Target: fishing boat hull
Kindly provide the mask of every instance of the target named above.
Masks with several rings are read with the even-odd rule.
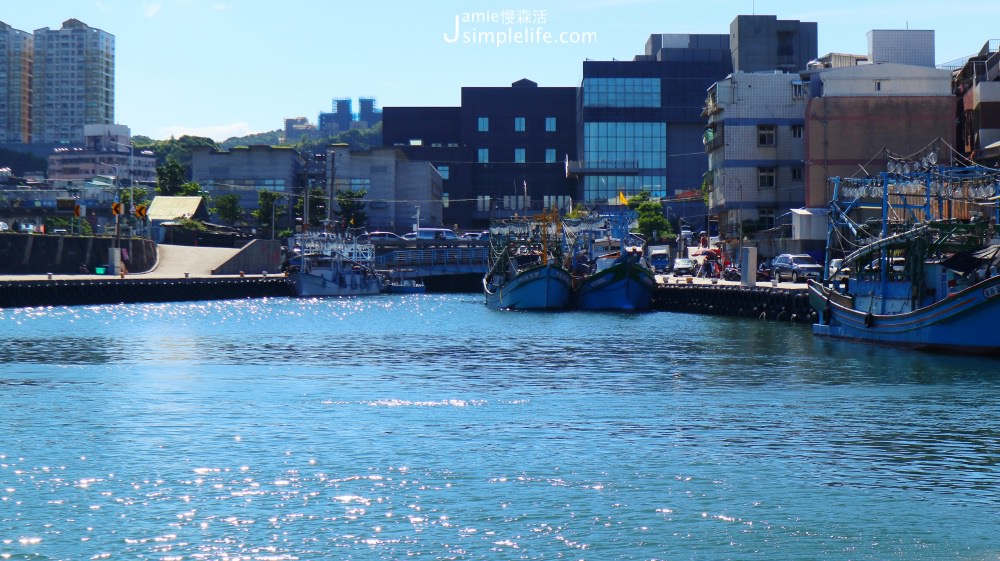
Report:
[[[296,272],[290,273],[297,295],[305,297],[358,296],[379,294],[382,290],[381,280],[375,275],[359,271],[352,271],[340,272],[336,270],[314,269],[308,272]]]
[[[494,309],[545,310],[560,310],[568,308],[571,297],[571,276],[565,269],[558,265],[550,263],[526,270],[501,283],[496,279],[488,276],[483,279],[484,292],[487,306]]]
[[[403,281],[401,282],[394,282],[387,284],[383,287],[383,291],[388,294],[422,294],[426,292],[426,286],[422,283],[411,281]]]
[[[656,282],[654,274],[647,268],[632,260],[623,260],[603,270],[581,279],[578,283],[574,292],[574,307],[583,310],[606,310],[639,311],[648,309],[651,304]]]
[[[851,307],[851,299],[813,281],[809,282],[810,304],[818,311],[819,322],[813,325],[814,335],[918,349],[976,354],[1000,355],[1000,332],[995,328],[1000,317],[1000,276],[994,276],[952,294],[932,304],[904,313],[887,315],[870,313]]]

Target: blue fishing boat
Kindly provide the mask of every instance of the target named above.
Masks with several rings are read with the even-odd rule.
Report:
[[[627,232],[634,215],[629,213],[618,213],[576,221],[566,227],[567,237],[573,241],[573,261],[570,269],[573,274],[573,306],[577,309],[635,311],[649,309],[656,286],[655,275],[645,259],[643,241]],[[601,229],[601,225],[607,225],[609,229]]]
[[[538,217],[494,221],[490,228],[490,246],[489,269],[482,281],[486,305],[494,309],[543,310],[563,310],[569,306],[571,294],[571,276],[562,263],[561,229],[557,221],[545,214]]]
[[[955,167],[935,166],[936,156],[926,156],[919,161],[889,160],[888,169],[875,177],[859,179],[832,178],[834,192],[830,210],[827,263],[840,259],[836,270],[827,269],[824,282],[809,281],[810,302],[819,316],[812,331],[820,336],[927,350],[1000,355],[1000,332],[995,327],[1000,314],[1000,244],[993,229],[1000,214],[998,202],[1000,170],[979,167]]]

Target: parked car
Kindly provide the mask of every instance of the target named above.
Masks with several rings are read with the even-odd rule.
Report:
[[[787,278],[796,283],[808,279],[821,280],[823,267],[810,256],[806,254],[781,254],[774,259],[772,267],[772,277],[780,282]]]
[[[0,231],[6,231],[10,229],[8,224],[5,222],[0,221]]]
[[[408,233],[401,235],[402,239],[407,240],[416,240],[417,238],[417,233],[415,232],[408,232]]]
[[[456,240],[460,238],[458,236],[453,230],[446,228],[419,228],[416,233],[416,239],[423,240]]]
[[[843,259],[839,258],[831,259],[828,268],[827,278],[831,280],[841,280],[849,278],[851,275],[851,271],[850,267],[843,267]]]
[[[890,264],[890,270],[895,273],[902,273],[905,269],[905,258],[901,257],[888,257],[887,260]],[[875,258],[866,269],[869,269],[874,272],[880,271],[881,266],[881,262],[880,258]]]
[[[693,275],[695,270],[695,262],[689,258],[678,258],[674,260],[673,267],[673,274],[676,276]]]
[[[670,254],[665,251],[657,251],[652,253],[649,258],[650,265],[655,273],[669,273],[671,269],[671,263]]]
[[[381,241],[401,241],[404,239],[393,232],[381,231],[373,231],[359,236],[359,241],[368,241],[372,242]]]

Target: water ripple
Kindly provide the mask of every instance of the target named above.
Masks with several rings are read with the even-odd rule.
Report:
[[[0,557],[16,559],[397,559],[415,557],[450,559],[750,559],[996,559],[998,554],[1000,409],[989,399],[1000,387],[995,361],[910,353],[814,340],[802,326],[681,314],[535,314],[490,312],[476,295],[431,295],[353,299],[273,299],[152,305],[0,310],[0,396],[6,408],[0,428]]]

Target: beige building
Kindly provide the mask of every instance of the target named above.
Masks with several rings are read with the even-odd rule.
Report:
[[[830,69],[812,74],[811,81],[812,96],[808,103],[805,117],[806,207],[826,208],[833,194],[827,179],[834,176],[849,177],[872,175],[884,170],[888,154],[911,155],[925,150],[939,139],[954,147],[955,141],[956,100],[951,89],[951,71],[941,69],[889,63]],[[946,154],[937,154],[943,161]]]
[[[327,159],[327,183],[335,190],[367,190],[365,210],[368,216],[368,231],[384,230],[399,233],[411,231],[418,215],[421,227],[441,227],[445,201],[442,200],[442,176],[431,163],[424,161],[409,161],[401,150],[389,147],[354,153],[345,145],[335,145],[328,148]]]
[[[135,151],[131,144],[129,127],[122,125],[85,125],[84,147],[73,147],[57,148],[48,157],[48,181],[53,187],[61,189],[80,188],[95,177],[104,176],[112,179],[114,183],[120,186],[151,184],[156,180],[156,159],[152,152],[145,150]]]

